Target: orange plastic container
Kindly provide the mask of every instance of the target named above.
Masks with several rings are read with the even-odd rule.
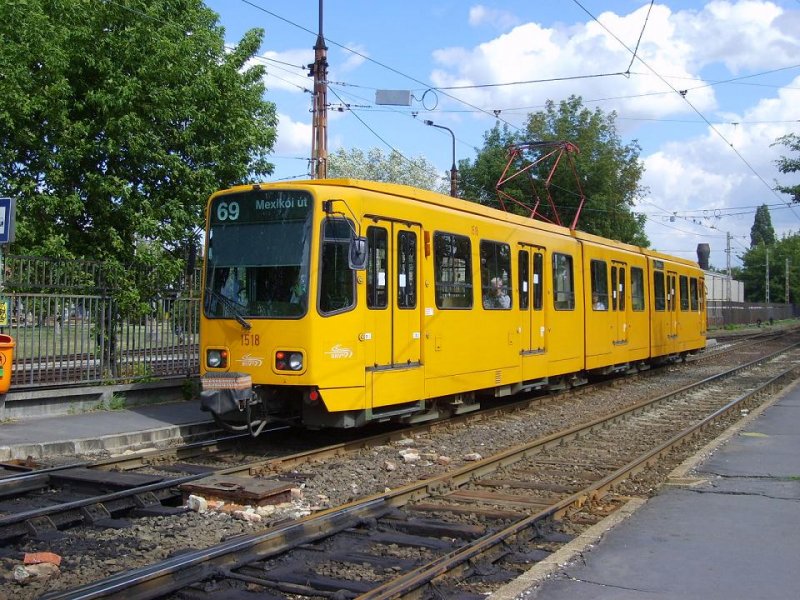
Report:
[[[6,394],[10,388],[13,360],[13,350],[15,346],[15,342],[14,338],[8,335],[0,334],[0,394]]]

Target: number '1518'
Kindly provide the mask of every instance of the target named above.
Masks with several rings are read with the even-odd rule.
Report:
[[[260,343],[260,334],[243,333],[241,336],[241,342],[243,346],[258,346]]]

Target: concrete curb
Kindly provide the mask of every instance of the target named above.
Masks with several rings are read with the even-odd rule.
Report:
[[[749,412],[747,416],[735,423],[721,434],[675,468],[668,476],[665,486],[690,487],[707,481],[707,477],[693,475],[692,472],[722,446],[727,443],[743,429],[748,426],[759,417],[765,411],[791,392],[800,382],[799,380],[791,383],[784,387],[771,398]]]
[[[510,600],[527,596],[530,590],[559,571],[570,562],[600,540],[604,534],[632,515],[647,502],[643,499],[632,499],[621,508],[606,518],[592,526],[580,535],[544,560],[537,563],[530,569],[513,581],[500,588],[489,596],[489,600]]]
[[[193,378],[168,378],[157,382],[102,385],[89,385],[39,389],[35,388],[10,390],[7,394],[0,395],[0,420],[24,420],[34,418],[73,415],[109,408],[116,396],[123,401],[126,407],[137,407],[185,400],[186,387],[192,385]]]
[[[123,432],[91,438],[0,446],[0,460],[23,459],[30,457],[37,459],[66,455],[87,455],[103,453],[120,454],[128,450],[134,451],[146,448],[163,448],[174,445],[209,439],[221,431],[215,423],[208,421],[197,421],[197,422],[161,427],[135,432]]]

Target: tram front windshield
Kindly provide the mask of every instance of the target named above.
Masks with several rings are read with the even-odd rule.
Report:
[[[308,285],[311,233],[312,200],[309,193],[301,191],[253,190],[241,193],[216,197],[210,207],[210,225],[207,238],[206,283],[204,307],[205,315],[211,318],[298,318],[306,313],[308,305]]]

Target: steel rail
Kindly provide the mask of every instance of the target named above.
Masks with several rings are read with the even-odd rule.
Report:
[[[0,498],[22,494],[46,487],[50,482],[51,476],[76,468],[85,468],[91,470],[108,470],[122,467],[125,471],[125,465],[145,466],[148,459],[167,455],[180,456],[193,456],[226,443],[232,443],[238,439],[250,437],[245,434],[196,442],[162,451],[154,450],[123,457],[117,457],[92,463],[87,461],[82,461],[32,470],[0,478]],[[59,505],[54,505],[37,515],[35,511],[27,511],[29,517],[52,515]],[[84,502],[83,506],[101,502],[101,496],[75,502]],[[143,493],[150,490],[138,488],[131,488],[128,495]],[[0,517],[0,530],[6,524],[11,522],[11,517]]]
[[[291,524],[234,540],[207,549],[194,551],[145,567],[121,573],[77,589],[46,594],[42,600],[90,600],[96,598],[150,599],[176,591],[189,584],[215,575],[220,576],[243,565],[272,556],[288,548],[328,536],[336,532],[338,524],[347,527],[413,501],[446,493],[481,476],[614,422],[626,416],[633,416],[692,390],[729,377],[770,360],[799,346],[794,343],[787,347],[724,372],[615,412],[611,415],[585,423],[526,444],[522,444],[477,462],[423,481],[411,483],[383,494],[377,494],[343,506],[322,511]],[[568,508],[582,505],[630,474],[632,469],[640,469],[665,452],[665,443],[676,444],[688,434],[683,432],[584,489],[533,515],[527,516],[503,531],[487,535],[465,549],[448,554],[429,565],[412,571],[376,588],[362,597],[371,599],[400,597],[398,590],[409,592],[431,581],[483,552],[489,551],[510,536],[519,535],[538,521],[563,514]],[[760,390],[780,379],[794,374],[799,367],[794,366],[744,396],[751,397]],[[698,431],[726,411],[720,410],[684,431]],[[742,402],[741,397],[723,407],[728,411]]]
[[[173,488],[183,483],[188,483],[207,476],[206,474],[194,474],[119,491],[54,505],[0,517],[0,533],[7,531],[15,531],[12,526],[21,525],[36,518],[51,517],[57,514],[67,513],[100,504],[105,504],[152,492],[162,491],[166,489]],[[2,533],[0,539],[14,537]],[[25,532],[19,532],[20,536]]]
[[[506,528],[488,535],[461,549],[442,557],[430,564],[404,574],[358,597],[359,600],[397,600],[413,593],[418,597],[419,589],[450,573],[469,562],[490,552],[497,546],[515,538],[545,519],[557,517],[571,507],[580,506],[607,491],[617,484],[649,466],[656,459],[700,432],[731,411],[740,409],[743,404],[781,383],[786,384],[797,379],[800,367],[792,366],[769,381],[733,400],[701,421],[680,432],[665,442],[584,489],[562,500],[558,503],[536,514],[528,516]]]

